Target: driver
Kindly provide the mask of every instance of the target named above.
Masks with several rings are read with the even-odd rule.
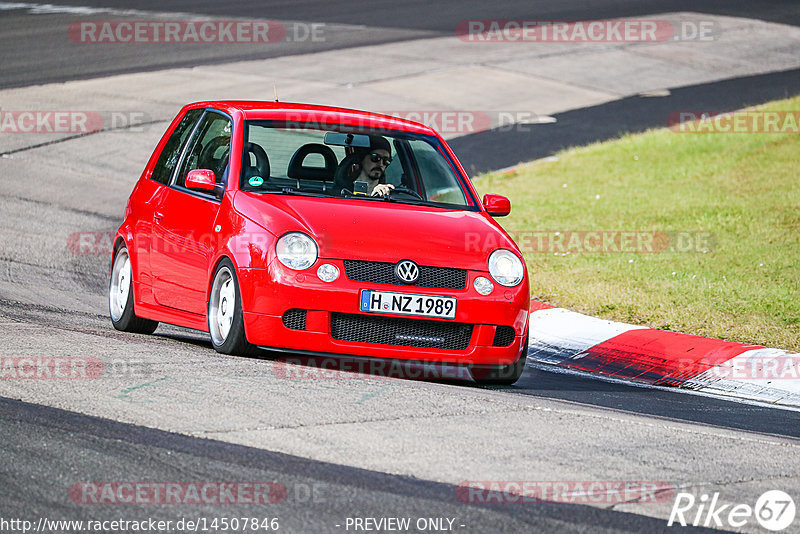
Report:
[[[386,184],[385,170],[391,162],[391,145],[384,137],[377,135],[370,135],[370,148],[357,148],[350,160],[356,161],[351,167],[337,177],[334,186],[336,192],[345,189],[349,191],[354,191],[354,182],[363,181],[368,183],[367,196],[387,196],[395,185]]]

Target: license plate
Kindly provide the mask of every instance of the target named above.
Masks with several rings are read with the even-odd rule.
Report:
[[[429,317],[452,319],[456,317],[456,297],[449,297],[411,294],[366,290],[361,290],[360,310],[364,312],[399,314]]]

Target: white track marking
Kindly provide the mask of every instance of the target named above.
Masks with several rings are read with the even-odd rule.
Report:
[[[571,357],[625,332],[646,327],[632,325],[595,318],[560,308],[552,308],[532,312],[530,319],[529,358],[545,363],[558,364]]]
[[[187,17],[192,15],[185,13],[158,13],[132,9],[99,8],[86,6],[73,6],[49,4],[10,2],[0,2],[0,11],[4,11],[20,9],[28,10],[29,14],[56,14],[89,15],[104,14],[126,16],[148,16],[156,14]]]
[[[191,20],[217,20],[221,17],[183,12],[171,12],[149,11],[133,9],[102,8],[86,6],[74,6],[50,4],[19,2],[0,2],[0,11],[18,10],[22,9],[27,10],[29,14],[36,15],[57,14],[80,15],[97,15],[102,14],[116,16],[145,18],[146,17],[153,17],[161,19],[168,18],[175,18]],[[364,25],[335,23],[337,24],[323,23],[327,29],[358,30],[364,30],[369,29]],[[226,20],[250,20],[250,17],[222,17]],[[304,20],[303,24],[311,23]],[[282,21],[286,23],[291,21]]]
[[[750,350],[704,372],[687,382],[682,386],[690,389],[727,396],[732,396],[783,405],[800,406],[800,379],[796,376],[800,369],[800,354],[772,348]]]
[[[755,406],[765,407],[790,411],[800,411],[800,405],[778,404],[755,398],[745,398],[729,394],[725,395],[711,390],[679,388],[649,384],[641,382],[633,382],[622,378],[598,374],[572,368],[529,360],[526,366],[536,369],[554,373],[581,377],[609,383],[620,384],[641,389],[647,389],[686,394],[718,399],[724,396],[722,400]]]
[[[793,376],[800,373],[800,355],[771,347],[747,351],[686,381],[679,389],[713,397],[720,397],[797,410],[800,406],[800,377]],[[529,365],[551,369],[565,361],[625,332],[646,327],[632,325],[595,318],[560,308],[552,308],[532,312],[530,320]],[[617,381],[641,387],[643,385],[618,378],[556,367],[561,372],[572,372],[605,380]],[[657,389],[678,390],[671,387],[651,386]]]

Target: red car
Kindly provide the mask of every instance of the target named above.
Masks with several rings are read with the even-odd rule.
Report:
[[[131,194],[113,249],[109,297],[110,313],[115,329],[152,334],[159,321],[209,332],[214,349],[225,354],[250,353],[257,347],[301,353],[350,355],[465,365],[478,383],[511,384],[522,374],[527,352],[529,293],[526,267],[518,247],[493,218],[509,214],[510,202],[504,197],[486,194],[481,201],[453,151],[435,131],[421,124],[387,116],[339,108],[271,102],[212,101],[186,105],[163,136]]]

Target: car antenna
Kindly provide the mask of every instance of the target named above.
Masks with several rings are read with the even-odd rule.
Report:
[[[274,96],[275,96],[274,100],[275,102],[279,102],[277,90],[276,84],[274,84]]]

